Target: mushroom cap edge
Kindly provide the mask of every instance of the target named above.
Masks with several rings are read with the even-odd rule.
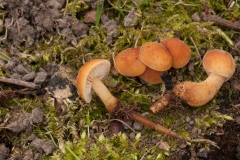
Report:
[[[109,73],[110,71],[111,65],[109,61],[105,59],[92,59],[84,64],[80,69],[77,76],[76,85],[78,92],[79,96],[85,101],[88,103],[90,103],[92,99],[92,82],[94,78],[98,78],[101,80],[105,78]]]

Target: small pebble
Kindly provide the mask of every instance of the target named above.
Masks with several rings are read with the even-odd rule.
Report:
[[[32,111],[32,113],[30,117],[33,123],[39,123],[43,121],[43,117],[44,115],[43,111],[39,108],[34,108]]]
[[[197,152],[197,156],[200,157],[207,158],[208,157],[208,153],[206,149],[204,148],[203,148],[199,149],[199,151]]]
[[[35,71],[32,71],[32,72],[25,74],[22,78],[23,81],[30,81],[34,79],[36,75]]]
[[[90,10],[92,11],[88,11],[84,16],[83,21],[86,23],[95,23],[96,21],[96,11],[94,10]]]
[[[186,118],[186,122],[190,122],[191,120],[191,118],[187,116]]]
[[[137,122],[134,122],[133,125],[133,129],[138,130],[138,131],[143,129],[143,125]]]
[[[10,70],[13,70],[15,66],[17,66],[19,62],[19,60],[15,58],[11,58],[6,65],[6,68]]]
[[[45,72],[38,72],[34,80],[34,83],[39,84],[43,83],[43,81],[44,83],[47,77],[47,73]]]
[[[24,64],[19,64],[14,68],[14,72],[16,72],[23,75],[24,74],[28,73],[28,72],[24,66],[22,65]]]
[[[136,134],[133,132],[132,131],[129,135],[129,137],[131,140],[135,140]]]
[[[196,22],[200,22],[201,20],[201,19],[198,12],[195,13],[191,16],[192,20]]]
[[[128,126],[124,125],[124,129],[129,129],[129,127],[131,127],[133,125],[133,121],[132,120],[127,120],[125,122]],[[129,126],[129,127],[128,127]]]
[[[196,123],[192,120],[188,123],[191,125],[195,124]]]
[[[118,134],[119,132],[123,133],[124,131],[124,127],[121,122],[117,121],[112,121],[111,123],[110,121],[109,128],[109,135],[111,136],[115,134]]]

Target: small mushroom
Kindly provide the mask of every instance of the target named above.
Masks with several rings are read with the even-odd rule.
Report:
[[[112,113],[117,105],[118,101],[118,99],[114,97],[108,89],[101,80],[102,80],[109,74],[111,65],[109,61],[104,59],[94,59],[85,63],[78,72],[76,85],[78,90],[78,93],[83,100],[84,100],[88,103],[90,103],[92,99],[92,90],[98,95],[104,104],[107,109],[109,113]]]
[[[204,105],[210,101],[216,94],[219,90],[224,82],[229,80],[231,78],[235,71],[235,63],[231,54],[225,51],[217,49],[213,49],[215,50],[210,50],[204,55],[203,60],[203,66],[208,75],[208,78],[202,82],[198,83],[187,81],[175,85],[172,91],[164,96],[152,106],[150,108],[151,111],[155,113],[159,111],[169,104],[171,97],[177,96],[189,105],[193,107],[196,107]]]
[[[146,42],[140,47],[140,51],[139,56],[140,60],[147,66],[152,69],[158,71],[165,71],[171,68],[172,64],[172,58],[168,50],[161,44],[157,42]]]
[[[114,66],[117,71],[123,75],[131,77],[137,76],[141,74],[145,71],[146,67],[146,66],[141,60],[140,62],[139,55],[139,48],[129,48],[124,50],[117,55],[114,60]]]
[[[109,72],[110,70],[110,63],[108,60],[100,59],[94,59],[85,63],[81,68],[78,73],[77,80],[77,84],[76,84],[79,96],[89,104],[92,98],[92,89],[100,98],[104,104],[107,109],[109,114],[112,116],[118,116],[126,118],[130,118],[150,128],[155,129],[155,130],[166,134],[173,137],[186,141],[191,141],[190,139],[183,137],[172,131],[164,127],[149,120],[137,112],[133,111],[133,109],[125,106],[116,98],[114,97],[103,83],[101,80],[105,78]]]
[[[140,75],[138,77],[144,81],[150,84],[158,84],[163,82],[161,76],[163,73],[162,71],[156,71],[148,67],[147,67],[145,71]]]
[[[172,59],[172,67],[175,68],[181,68],[185,66],[189,61],[191,57],[191,51],[189,47],[185,42],[180,40],[181,39],[175,38],[166,38],[160,42],[163,46],[167,48],[167,49],[171,55]]]

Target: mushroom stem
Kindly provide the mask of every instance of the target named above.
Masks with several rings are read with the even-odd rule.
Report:
[[[217,74],[211,73],[210,73],[208,78],[202,82],[198,83],[188,81],[177,84],[170,93],[164,96],[158,101],[153,105],[149,109],[154,113],[155,113],[161,110],[167,106],[170,102],[170,99],[174,94],[190,106],[195,107],[201,106],[209,102],[216,94],[226,79],[226,78]]]
[[[200,83],[188,82],[184,82],[176,85],[173,90],[176,95],[181,99],[188,104],[193,107],[196,107],[204,105],[210,101],[216,94],[221,87],[224,82],[226,78],[222,76],[212,73],[211,73],[207,79]]]
[[[108,89],[104,84],[99,78],[94,78],[92,82],[92,88],[96,94],[97,94],[104,104],[110,115],[113,113],[117,105],[118,101],[118,99],[114,97]]]
[[[140,114],[136,112],[132,111],[130,112],[129,113],[130,117],[134,120],[146,126],[155,130],[163,133],[168,135],[179,139],[184,141],[189,142],[191,141],[191,139],[183,137],[172,131],[164,127],[149,120]]]

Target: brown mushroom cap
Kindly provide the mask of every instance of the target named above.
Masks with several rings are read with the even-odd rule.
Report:
[[[160,42],[163,46],[167,48],[167,49],[170,53],[172,57],[172,67],[175,68],[181,68],[185,66],[189,61],[191,57],[191,51],[188,45],[184,42],[176,38],[166,38]]]
[[[128,76],[132,77],[137,76],[141,74],[145,71],[146,67],[146,66],[141,60],[140,62],[139,55],[139,48],[130,48],[125,50],[124,50],[121,52],[115,57],[114,64],[115,69],[120,73],[126,76]]]
[[[142,74],[138,77],[140,78],[146,82],[151,84],[155,84],[162,83],[162,80],[161,75],[164,73],[161,71],[156,71],[148,67],[147,67],[143,74]]]
[[[217,74],[222,76],[226,78],[225,82],[231,78],[235,71],[235,63],[231,54],[225,51],[217,49],[212,49],[214,50],[210,50],[204,55],[203,60],[203,66],[208,75],[211,73]]]
[[[170,54],[166,48],[161,44],[157,42],[145,42],[140,48],[140,50],[139,57],[142,62],[150,68],[157,71],[165,71],[171,68],[172,64],[172,58]]]
[[[89,104],[92,98],[92,81],[96,78],[98,78],[100,80],[104,79],[108,74],[110,71],[110,67],[111,65],[109,61],[104,59],[94,59],[85,63],[80,69],[77,76],[76,84],[78,91],[78,93],[82,99],[86,101]]]

